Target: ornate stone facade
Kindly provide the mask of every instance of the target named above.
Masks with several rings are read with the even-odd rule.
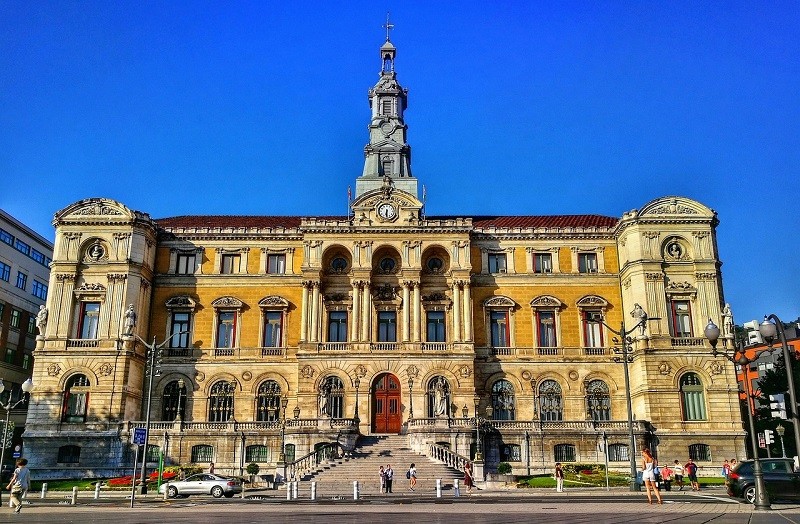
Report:
[[[651,445],[664,460],[687,459],[689,446],[702,445],[701,465],[713,458],[742,455],[743,443],[735,377],[727,363],[713,359],[701,333],[708,318],[721,325],[722,292],[715,238],[716,213],[696,201],[672,196],[655,200],[618,218],[599,216],[425,216],[412,175],[403,114],[407,94],[395,78],[393,45],[381,47],[382,79],[370,93],[372,112],[367,158],[349,217],[191,216],[156,219],[111,200],[91,199],[75,203],[55,215],[56,246],[48,307],[51,312],[47,336],[36,350],[33,401],[25,440],[37,477],[117,473],[129,467],[131,429],[144,424],[147,393],[144,341],[166,342],[152,389],[150,440],[172,463],[215,462],[218,471],[237,473],[247,462],[260,462],[264,471],[280,465],[282,438],[287,463],[313,451],[316,444],[338,440],[351,446],[359,434],[402,432],[419,451],[440,442],[461,455],[475,454],[475,414],[491,419],[484,429],[487,469],[507,460],[519,471],[549,469],[554,461],[604,462],[597,444],[607,437],[612,468],[628,469],[626,394],[622,366],[615,363],[616,328],[635,325],[629,314],[637,303],[649,314],[645,332],[632,332],[631,395],[638,447]],[[131,303],[138,315],[132,338],[123,335],[124,312]]]

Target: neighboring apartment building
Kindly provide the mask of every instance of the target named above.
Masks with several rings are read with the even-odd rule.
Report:
[[[150,458],[162,449],[170,463],[215,463],[220,471],[234,471],[255,461],[267,472],[336,440],[350,447],[359,434],[403,434],[410,446],[426,454],[435,443],[474,459],[483,445],[487,471],[506,460],[517,470],[550,471],[554,462],[604,462],[600,445],[607,436],[610,465],[626,471],[630,454],[650,445],[666,459],[693,457],[704,465],[743,453],[743,434],[736,394],[736,380],[726,360],[713,357],[701,330],[710,317],[721,326],[723,298],[716,239],[717,213],[697,201],[674,196],[656,199],[622,216],[426,216],[411,165],[404,115],[408,92],[396,81],[394,45],[387,40],[381,48],[379,81],[369,92],[371,114],[363,174],[357,178],[350,216],[213,216],[182,216],[158,219],[109,199],[86,199],[55,213],[56,241],[46,335],[36,352],[34,406],[25,438],[37,477],[122,474],[131,461],[131,432],[144,424],[147,396],[144,347],[137,339],[168,341],[153,384]],[[604,318],[612,328],[635,327],[641,307],[651,315],[645,330],[632,332],[631,389],[627,392],[622,365],[615,363],[616,335],[593,320]],[[629,449],[626,394],[632,395],[636,450]],[[284,197],[297,198],[321,188],[294,187]],[[520,181],[520,191],[531,191],[531,209],[539,197],[527,181]],[[485,418],[478,443],[475,414]]]
[[[13,403],[21,396],[21,383],[32,376],[34,351],[37,333],[36,316],[41,305],[45,304],[49,285],[53,246],[50,242],[5,212],[0,209],[0,377],[5,387],[0,400],[6,406],[10,398]],[[21,445],[27,409],[27,401],[11,412],[10,420],[15,424],[13,447],[5,453],[5,464],[13,464],[14,446]],[[3,411],[0,416],[6,417]]]

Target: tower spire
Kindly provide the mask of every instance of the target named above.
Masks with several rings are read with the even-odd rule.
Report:
[[[390,40],[390,32],[394,27],[387,12],[386,22],[383,26],[386,31],[386,40],[380,48],[382,64],[378,82],[369,92],[369,99],[371,111],[371,119],[369,127],[370,142],[365,146],[365,161],[363,173],[356,181],[355,199],[367,192],[382,187],[386,176],[394,188],[413,194],[416,198],[418,194],[417,180],[411,175],[410,158],[410,147],[406,141],[407,127],[404,122],[403,113],[407,106],[407,90],[398,83],[395,68],[396,49]]]

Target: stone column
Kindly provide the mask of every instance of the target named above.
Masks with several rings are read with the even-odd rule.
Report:
[[[461,306],[460,285],[460,281],[454,281],[452,286],[453,316],[453,342],[459,342],[462,340],[461,335]]]
[[[352,305],[352,326],[350,329],[350,340],[353,342],[357,342],[359,338],[360,306],[361,295],[360,292],[360,281],[354,281],[352,285],[353,290]]]
[[[469,281],[464,281],[463,298],[463,315],[464,319],[463,326],[464,334],[463,341],[469,341],[473,340],[472,331],[472,313],[471,290]]]
[[[371,286],[370,282],[364,282],[364,286],[362,299],[361,332],[361,341],[370,341],[370,329],[372,317],[371,312],[371,294],[370,290]]]
[[[309,294],[308,289],[311,284],[311,281],[302,281],[302,301],[301,312],[300,339],[303,343],[308,340],[308,321],[309,299]]]
[[[411,284],[414,286],[413,291],[413,315],[412,332],[413,342],[420,342],[420,316],[421,306],[420,287],[420,283],[416,281]]]
[[[311,305],[311,329],[310,338],[311,342],[318,342],[319,317],[320,287],[320,282],[315,281],[311,283],[313,287]]]
[[[402,299],[403,301],[402,308],[403,306],[402,314],[403,312],[402,321],[403,322],[402,329],[402,342],[408,342],[410,338],[410,320],[411,316],[410,291],[409,287],[411,283],[410,281],[403,281]]]
[[[58,305],[60,309],[57,316],[57,328],[55,332],[55,336],[61,338],[68,338],[70,335],[69,331],[70,321],[70,315],[72,311],[72,307],[75,301],[73,293],[76,275],[72,274],[56,274],[57,281],[63,283],[59,300]],[[54,331],[47,330],[51,333]]]

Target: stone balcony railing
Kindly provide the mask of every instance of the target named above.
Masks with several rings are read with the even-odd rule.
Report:
[[[173,421],[151,421],[149,427],[151,433],[170,431],[179,431],[189,433],[195,432],[206,433],[235,433],[244,431],[256,432],[260,431],[271,432],[279,432],[284,424],[281,420],[254,422],[244,422],[232,421],[224,422],[192,421],[188,422],[177,419]],[[301,430],[305,428],[338,429],[351,429],[356,427],[355,420],[347,418],[338,419],[324,418],[314,418],[310,419],[298,418],[286,418],[285,423],[286,431]],[[130,432],[135,428],[144,428],[147,423],[143,421],[127,421],[124,429]]]
[[[527,431],[533,433],[552,433],[561,431],[570,433],[579,432],[594,433],[600,431],[605,431],[613,433],[628,433],[628,422],[623,420],[600,421],[582,420],[573,421],[503,420],[491,420],[481,419],[482,426],[488,426],[500,431]],[[474,428],[476,423],[475,418],[453,418],[447,419],[443,418],[416,418],[407,422],[410,431],[422,431],[431,430],[437,426],[446,425],[451,428]],[[647,422],[637,420],[633,422],[634,432],[641,433],[647,431]]]

